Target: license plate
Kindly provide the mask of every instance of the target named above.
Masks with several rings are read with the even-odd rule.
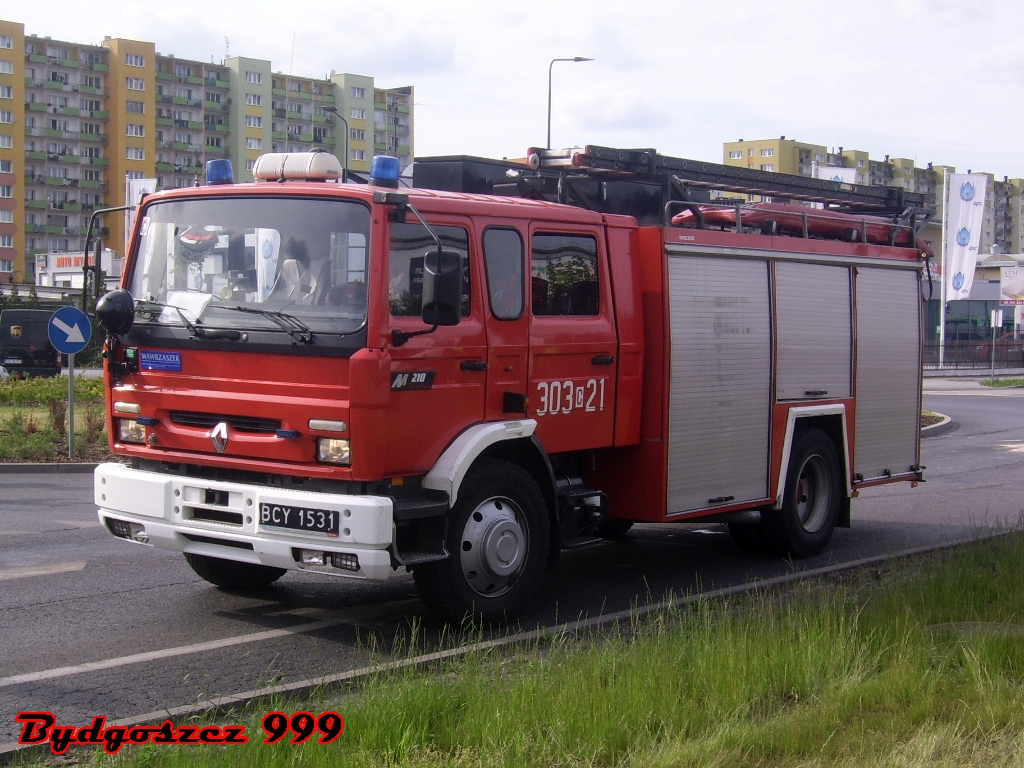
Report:
[[[285,529],[323,534],[334,537],[339,535],[339,515],[337,511],[261,502],[259,527]]]
[[[3,358],[2,364],[6,365],[10,364],[11,365],[20,365],[23,361],[19,358]]]

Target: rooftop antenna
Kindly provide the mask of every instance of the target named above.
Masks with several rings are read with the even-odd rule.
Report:
[[[224,37],[225,47],[225,58],[226,60],[229,56],[229,46],[230,42],[228,37],[226,36]]]
[[[291,52],[291,56],[289,68],[289,76],[293,75],[294,56],[295,46],[296,34],[293,30],[293,40]]]

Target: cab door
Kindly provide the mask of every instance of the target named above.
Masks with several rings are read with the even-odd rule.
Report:
[[[613,440],[617,368],[617,345],[605,239],[600,226],[559,225],[534,226],[530,232],[529,255],[530,328],[529,333],[529,414],[538,421],[537,435],[549,453],[610,446]]]
[[[429,329],[421,320],[423,267],[425,255],[438,247],[428,231],[419,222],[391,223],[389,227],[388,282],[388,328],[413,334],[400,343],[390,346],[390,395],[387,405],[388,454],[386,472],[397,475],[426,471],[457,435],[469,426],[480,422],[484,413],[487,349],[480,281],[472,266],[470,244],[471,222],[457,217],[430,217],[431,226],[441,239],[445,250],[459,252],[463,258],[463,287],[461,319],[458,325]]]
[[[486,411],[485,419],[492,420],[523,418],[527,417],[528,387],[528,345],[530,322],[526,304],[526,237],[520,230],[506,223],[496,221],[482,226],[481,245],[487,292],[485,313],[488,343]]]

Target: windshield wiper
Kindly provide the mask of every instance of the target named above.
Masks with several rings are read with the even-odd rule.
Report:
[[[210,329],[200,327],[188,320],[182,309],[177,306],[146,299],[137,299],[136,309],[138,313],[138,306],[143,304],[163,308],[168,308],[176,311],[189,334],[193,338],[215,340],[220,339],[234,341],[242,340],[242,334],[237,330]],[[153,319],[152,314],[146,319]]]
[[[314,342],[314,335],[311,329],[294,316],[282,312],[239,306],[228,306],[218,305],[216,308],[259,315],[273,322],[290,335],[293,341],[304,344],[310,344]]]

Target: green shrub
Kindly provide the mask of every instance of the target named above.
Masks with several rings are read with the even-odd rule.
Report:
[[[22,380],[10,380],[0,383],[0,405],[23,406],[47,406],[52,400],[67,400],[68,392],[68,379],[62,376],[56,377],[39,377]],[[75,395],[76,403],[99,403],[103,401],[103,380],[96,378],[75,377]]]

